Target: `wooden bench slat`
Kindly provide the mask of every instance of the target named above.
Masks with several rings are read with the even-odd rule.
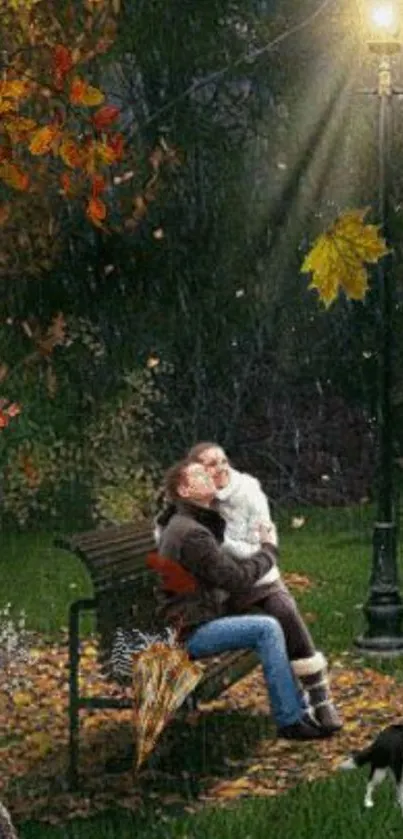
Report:
[[[123,545],[130,545],[133,550],[140,549],[144,546],[153,545],[155,546],[155,540],[153,534],[148,533],[140,536],[134,537],[134,535],[129,533],[119,536],[114,536],[99,542],[90,544],[84,543],[84,546],[80,543],[76,548],[83,550],[87,553],[95,554],[99,551],[103,552],[106,549],[113,551]]]
[[[112,561],[121,557],[131,558],[135,561],[137,558],[140,562],[151,550],[155,549],[155,543],[149,542],[134,545],[129,543],[123,543],[120,545],[114,545],[113,548],[106,546],[101,550],[99,548],[96,552],[86,551],[86,557],[87,561],[91,562],[95,567],[102,564],[107,565],[108,561]]]
[[[154,541],[153,531],[150,527],[141,531],[131,524],[109,527],[103,529],[81,533],[68,537],[58,538],[57,544],[65,549],[73,551],[78,549],[87,550],[94,548],[98,545],[111,544],[127,539],[131,539],[135,541],[149,540]]]
[[[129,565],[127,568],[119,566],[114,574],[112,569],[108,568],[107,572],[98,574],[93,576],[94,589],[96,593],[103,591],[109,588],[113,588],[113,584],[119,582],[119,588],[123,588],[124,585],[130,585],[135,595],[136,586],[139,591],[144,587],[144,580],[156,580],[155,573],[133,569]]]
[[[124,568],[132,568],[132,570],[140,572],[146,568],[145,561],[148,551],[143,552],[139,555],[134,555],[126,551],[116,555],[101,557],[95,561],[91,558],[87,560],[88,567],[95,576],[108,573],[108,569],[111,569],[111,574],[113,568],[119,568],[120,564]]]

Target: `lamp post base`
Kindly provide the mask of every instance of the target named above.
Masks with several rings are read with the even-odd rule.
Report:
[[[368,629],[353,642],[355,648],[366,655],[389,657],[403,654],[403,637],[402,633],[403,605],[398,587],[396,557],[396,545],[397,539],[396,526],[394,522],[375,522],[373,537],[373,566],[370,587],[370,596],[363,610],[367,623]]]
[[[356,650],[365,655],[383,658],[389,658],[403,655],[403,637],[394,634],[388,635],[362,635],[353,640],[353,645]]]
[[[403,618],[403,606],[399,594],[397,592],[384,598],[375,595],[371,603],[371,599],[363,609],[369,627],[366,632],[354,640],[354,647],[367,655],[381,655],[385,657],[403,654],[403,636],[401,632],[401,626]]]

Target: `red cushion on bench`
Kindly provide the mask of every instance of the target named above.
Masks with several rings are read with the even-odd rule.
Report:
[[[173,560],[162,556],[157,552],[153,552],[147,555],[146,563],[147,567],[155,571],[162,577],[164,590],[178,594],[181,593],[191,593],[197,590],[197,583],[194,577],[188,572],[178,563]]]

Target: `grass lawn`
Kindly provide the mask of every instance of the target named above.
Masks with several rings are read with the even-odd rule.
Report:
[[[18,828],[22,839],[111,839],[159,839],[166,836],[176,839],[258,839],[269,836],[276,822],[283,838],[315,839],[348,835],[352,837],[394,836],[397,830],[403,829],[403,819],[393,801],[391,786],[386,784],[377,791],[374,811],[365,811],[362,804],[366,771],[346,774],[335,774],[328,779],[310,783],[302,782],[293,790],[275,797],[237,799],[228,806],[209,805],[188,814],[172,806],[160,806],[157,795],[144,810],[132,815],[121,809],[101,815],[95,819],[75,820],[62,828],[27,822]],[[296,514],[305,516],[305,526],[295,531],[291,525],[291,513],[283,514],[279,519],[282,551],[281,565],[284,570],[305,574],[315,581],[315,586],[298,595],[300,606],[312,621],[311,627],[318,647],[335,658],[352,649],[352,640],[363,627],[360,606],[367,595],[372,551],[371,542],[373,512],[368,506],[354,509],[328,510],[297,510]],[[68,602],[90,592],[89,581],[78,560],[52,547],[52,537],[47,534],[33,535],[3,535],[1,606],[9,601],[18,609],[25,609],[29,629],[54,636],[65,626]],[[371,659],[369,665],[403,680],[403,663],[400,659],[381,662]],[[201,760],[208,763],[211,754],[184,755],[184,763],[197,767]],[[234,747],[234,730],[229,726],[228,754]],[[256,727],[256,720],[250,719],[251,749]],[[225,778],[224,752],[219,744],[223,759],[223,774]],[[191,789],[188,804],[193,805]]]
[[[51,533],[16,534],[2,533],[0,608],[9,601],[15,609],[25,611],[27,618],[27,628],[53,637],[62,629],[67,627],[68,609],[69,603],[80,597],[91,596],[91,585],[85,569],[80,561],[66,552],[55,548],[53,544],[53,537]]]
[[[238,802],[229,808],[208,808],[197,814],[174,817],[155,818],[149,813],[142,818],[135,818],[122,811],[105,814],[101,817],[56,828],[27,823],[20,829],[20,839],[266,839],[276,832],[284,839],[334,839],[344,837],[351,839],[373,839],[379,837],[391,839],[403,830],[403,818],[393,799],[391,788],[385,784],[379,788],[374,809],[369,811],[362,807],[363,783],[348,773],[311,784],[303,783],[285,795],[266,799],[250,799]]]

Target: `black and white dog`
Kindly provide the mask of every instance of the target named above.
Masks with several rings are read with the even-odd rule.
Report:
[[[365,807],[370,808],[374,806],[373,797],[373,791],[384,779],[389,774],[395,780],[397,800],[403,814],[403,724],[395,724],[384,728],[369,747],[357,752],[353,752],[351,756],[340,764],[339,769],[353,769],[370,763],[370,774],[366,789],[364,803]]]

